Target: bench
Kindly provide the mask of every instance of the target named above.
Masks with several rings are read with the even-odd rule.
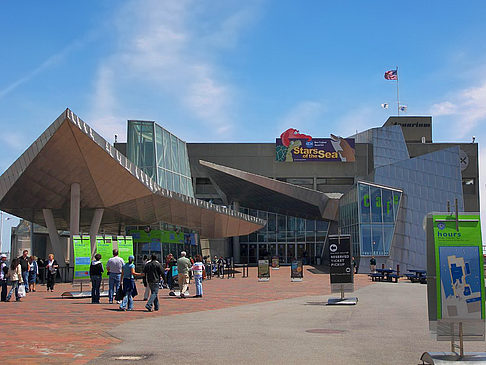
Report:
[[[368,275],[372,280],[373,281],[383,281],[384,277],[384,275],[379,273],[371,273]]]
[[[387,276],[390,278],[390,281],[395,281],[393,282],[398,283],[398,281],[400,277],[400,275],[396,274],[391,274]]]

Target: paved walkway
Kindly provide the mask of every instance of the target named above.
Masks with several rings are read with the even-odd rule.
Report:
[[[283,267],[279,270],[271,272],[271,282],[258,282],[256,278],[256,268],[250,268],[250,278],[242,278],[240,273],[235,279],[221,279],[215,278],[204,282],[204,297],[199,299],[195,298],[184,299],[169,297],[167,289],[160,292],[161,308],[159,312],[145,312],[141,294],[136,299],[134,312],[119,312],[116,305],[109,305],[106,298],[102,298],[102,304],[96,305],[90,304],[90,299],[60,299],[60,293],[71,289],[69,284],[58,284],[54,293],[46,292],[44,286],[38,286],[38,292],[29,294],[20,302],[0,303],[0,325],[3,333],[7,333],[0,342],[0,351],[3,363],[9,364],[30,363],[62,363],[83,364],[100,356],[111,346],[120,342],[112,333],[113,328],[123,323],[146,318],[163,317],[185,313],[214,310],[270,301],[308,296],[330,294],[329,276],[325,274],[317,274],[309,272],[306,267],[303,283],[290,283],[290,267]],[[356,275],[356,287],[362,287],[371,284],[366,275]],[[139,285],[139,293],[143,293],[143,286]]]
[[[359,299],[357,306],[326,306],[328,296],[308,296],[227,308],[211,311],[198,312],[164,317],[156,317],[123,324],[114,328],[110,333],[123,341],[95,360],[92,364],[192,364],[297,364],[410,365],[419,364],[421,353],[429,351],[450,351],[450,342],[438,342],[429,334],[426,304],[426,286],[405,281],[398,283],[378,283],[361,288],[354,293]],[[465,351],[485,351],[484,342],[465,342]],[[121,361],[122,356],[128,356],[131,360]],[[141,361],[132,361],[138,356]]]

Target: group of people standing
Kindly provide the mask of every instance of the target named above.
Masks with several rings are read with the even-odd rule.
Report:
[[[0,255],[0,274],[1,296],[1,301],[6,302],[10,301],[11,297],[15,293],[16,301],[20,301],[24,293],[35,292],[37,280],[39,276],[39,264],[36,256],[28,256],[28,250],[24,250],[21,256],[12,260],[10,264],[7,264],[7,258],[5,254]],[[47,283],[47,291],[54,291],[56,277],[59,266],[54,258],[54,254],[49,254],[48,259],[42,267],[45,272]],[[11,285],[10,291],[8,291],[8,281]]]
[[[144,298],[147,302],[145,306],[148,312],[159,310],[158,292],[160,287],[164,285],[168,286],[171,290],[170,294],[175,295],[173,290],[174,286],[174,281],[172,277],[172,267],[177,264],[178,274],[178,281],[180,289],[180,297],[185,299],[189,284],[189,273],[192,272],[196,286],[196,293],[195,297],[202,297],[203,293],[202,288],[202,282],[205,271],[201,256],[197,255],[194,263],[186,257],[186,252],[181,252],[181,257],[176,261],[172,254],[168,256],[164,266],[159,262],[156,255],[152,254],[149,261],[148,259],[144,263],[143,271],[139,273],[135,271],[134,256],[129,256],[126,264],[122,258],[118,256],[118,249],[113,249],[113,256],[107,261],[106,265],[109,281],[108,300],[110,304],[116,300],[120,310],[125,311],[129,311],[133,310],[133,297],[137,295],[137,288],[135,282],[135,278],[143,276],[146,287]],[[100,254],[96,254],[90,266],[90,275],[92,286],[92,303],[100,303],[100,286],[104,270]]]

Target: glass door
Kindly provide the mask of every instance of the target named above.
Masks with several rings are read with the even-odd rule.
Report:
[[[279,243],[278,246],[278,252],[279,260],[280,264],[284,264],[286,261],[286,244],[282,243]]]
[[[297,244],[297,259],[302,259],[304,264],[306,262],[308,255],[305,248],[306,248],[304,243],[301,243]],[[305,256],[304,258],[304,254],[305,252]]]
[[[265,259],[269,259],[268,255],[267,244],[259,244],[258,247],[258,259],[261,260]]]
[[[257,245],[255,244],[250,244],[249,247],[249,263],[256,264],[257,262]]]
[[[287,244],[287,254],[286,261],[289,265],[291,262],[295,257],[295,244],[293,243],[291,244]]]
[[[248,244],[240,244],[240,262],[246,264],[248,261]]]

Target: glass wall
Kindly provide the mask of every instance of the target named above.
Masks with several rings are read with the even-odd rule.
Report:
[[[330,222],[326,221],[312,220],[269,212],[240,207],[240,212],[246,214],[252,215],[267,220],[266,226],[258,231],[251,234],[239,237],[240,247],[240,258],[242,263],[257,263],[257,259],[270,258],[273,256],[279,256],[280,264],[290,264],[294,258],[303,259],[306,264],[316,264],[316,258],[321,256],[327,236]]]
[[[363,182],[358,182],[357,186],[358,196],[358,212],[360,243],[360,256],[388,256],[389,254],[395,226],[395,222],[398,214],[402,192],[398,190],[391,189]]]
[[[128,121],[128,130],[127,157],[153,179],[160,187],[189,196],[194,196],[187,150],[186,143],[158,125],[154,122],[146,121]]]

